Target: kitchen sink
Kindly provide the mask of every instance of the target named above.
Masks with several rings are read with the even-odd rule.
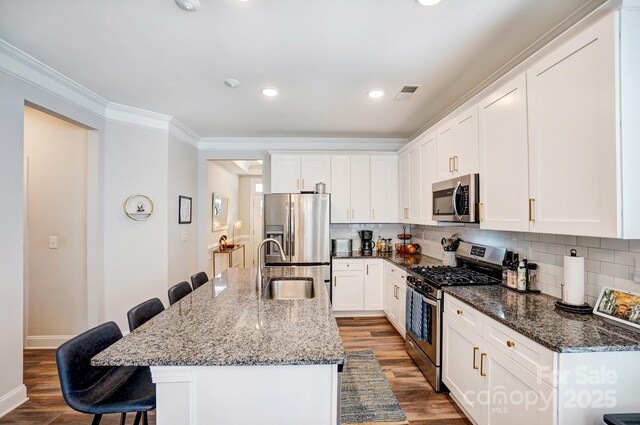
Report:
[[[315,297],[313,282],[313,278],[303,277],[275,277],[270,280],[268,287],[269,298],[277,300],[289,300],[310,299]]]

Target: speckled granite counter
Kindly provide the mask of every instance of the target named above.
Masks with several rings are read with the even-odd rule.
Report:
[[[520,294],[499,286],[461,286],[444,288],[444,292],[462,301],[499,322],[554,351],[564,353],[620,351],[640,351],[640,334],[612,324],[597,316],[591,315],[585,316],[556,311],[554,306],[557,298],[540,294]]]
[[[411,267],[422,266],[441,266],[443,260],[420,254],[402,254],[394,252],[392,253],[375,253],[369,256],[365,256],[356,251],[349,253],[332,253],[332,259],[384,259],[403,268],[407,269]]]
[[[331,308],[321,272],[316,268],[274,268],[265,268],[265,276],[306,276],[314,278],[315,297],[307,300],[281,300],[259,299],[255,285],[256,268],[236,268],[230,269],[181,300],[92,359],[92,365],[99,366],[142,365],[155,366],[278,365],[344,364],[345,352]]]

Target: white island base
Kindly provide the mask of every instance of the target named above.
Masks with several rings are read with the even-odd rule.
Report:
[[[156,386],[157,402],[156,425],[214,425],[218,424],[251,425],[338,425],[339,379],[337,364],[323,365],[259,366],[151,366],[152,379]]]

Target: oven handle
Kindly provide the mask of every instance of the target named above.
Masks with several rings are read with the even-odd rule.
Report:
[[[425,302],[430,305],[434,307],[437,307],[437,305],[436,301],[431,300],[423,296],[422,297],[424,302]]]
[[[462,218],[461,214],[460,216],[457,210],[456,199],[458,192],[462,185],[461,181],[458,181],[452,195],[452,205],[454,214],[459,222]]]

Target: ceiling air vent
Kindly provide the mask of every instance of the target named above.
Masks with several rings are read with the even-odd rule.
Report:
[[[408,98],[416,92],[421,86],[422,85],[404,85],[400,91],[395,98],[397,100],[407,99]]]

